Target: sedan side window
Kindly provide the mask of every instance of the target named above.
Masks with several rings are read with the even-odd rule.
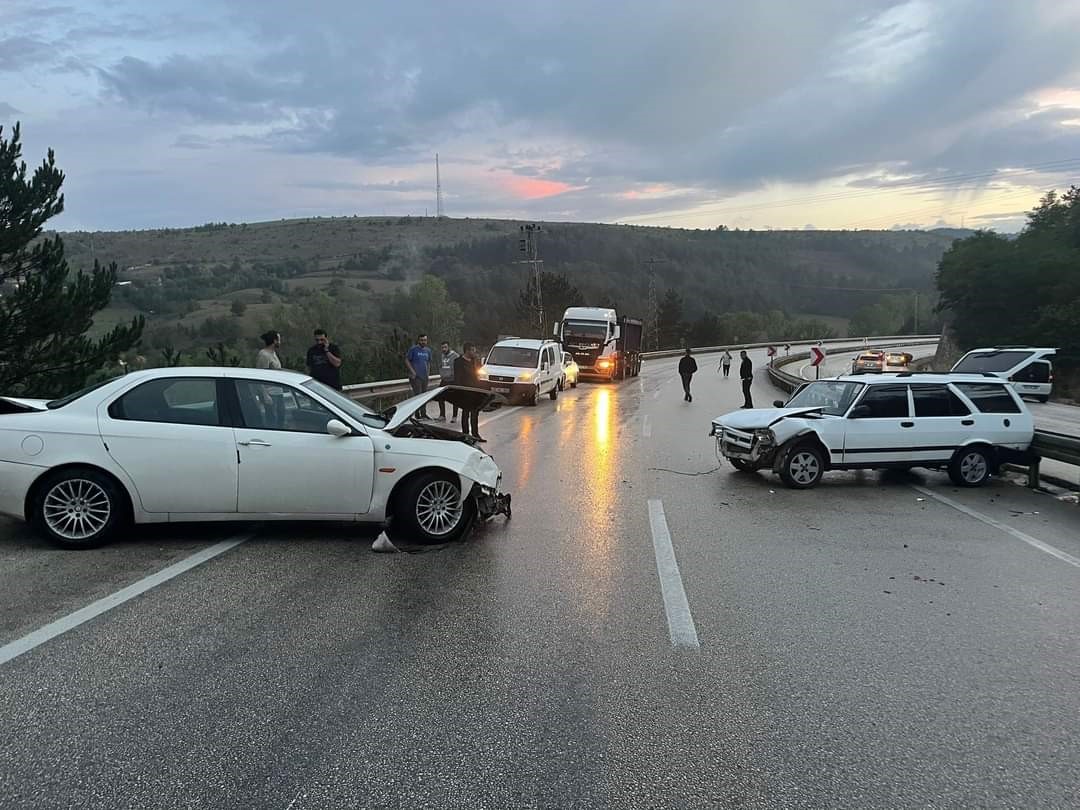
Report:
[[[909,416],[907,386],[885,385],[870,386],[866,394],[859,402],[857,407],[866,406],[871,410],[865,414],[859,418],[904,418]]]
[[[123,395],[109,406],[108,412],[112,418],[120,420],[208,426],[221,426],[216,378],[165,378],[146,382]]]
[[[304,393],[290,386],[249,380],[235,380],[236,390],[245,427],[253,429],[272,430],[325,434],[328,421],[340,418]]]

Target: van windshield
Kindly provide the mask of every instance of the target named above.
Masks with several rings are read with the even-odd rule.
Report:
[[[487,365],[526,368],[536,368],[538,359],[538,349],[504,346],[495,346],[490,352],[487,359]]]
[[[1035,353],[1030,351],[1003,350],[990,352],[975,353],[967,355],[953,367],[952,371],[968,373],[995,372],[1002,372],[1007,371],[1023,361],[1032,357]]]

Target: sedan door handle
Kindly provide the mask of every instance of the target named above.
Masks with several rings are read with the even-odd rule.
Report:
[[[965,419],[961,421],[961,424],[965,426],[971,426],[975,424],[975,420],[971,419]]]
[[[904,421],[906,422],[901,422],[900,425],[903,428],[913,428],[915,425],[915,423],[911,421]]]
[[[263,440],[259,439],[252,439],[250,440],[245,440],[237,442],[238,445],[243,446],[252,446],[269,447],[273,445]]]

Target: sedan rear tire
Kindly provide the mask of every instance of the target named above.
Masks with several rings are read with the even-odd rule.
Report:
[[[110,476],[92,468],[70,468],[47,476],[39,491],[32,508],[31,522],[42,535],[56,546],[76,550],[97,548],[107,543],[129,519],[129,510],[126,497],[119,486]]]

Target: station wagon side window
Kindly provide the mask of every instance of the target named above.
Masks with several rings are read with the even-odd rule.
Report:
[[[1021,413],[1021,409],[1012,395],[1009,387],[1003,384],[989,383],[968,383],[956,383],[956,387],[972,402],[981,413]]]
[[[962,416],[970,415],[970,410],[954,392],[945,385],[911,385],[916,417],[939,417]]]
[[[206,426],[222,426],[218,394],[218,382],[216,378],[163,378],[146,382],[127,392],[110,405],[108,411],[111,418],[119,420]]]
[[[904,418],[909,416],[908,390],[906,385],[869,385],[869,389],[858,403],[858,406],[866,406],[870,408],[870,412],[859,418]]]
[[[1012,379],[1016,381],[1030,383],[1041,383],[1043,384],[1051,382],[1051,366],[1049,362],[1045,361],[1035,361],[1012,375]]]

